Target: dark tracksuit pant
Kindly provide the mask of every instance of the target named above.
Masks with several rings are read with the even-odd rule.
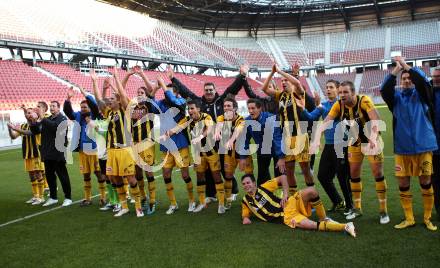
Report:
[[[352,199],[350,186],[349,182],[350,176],[350,170],[348,160],[348,156],[347,147],[344,148],[344,158],[337,158],[337,156],[333,144],[326,144],[322,153],[319,165],[318,175],[318,179],[327,194],[331,200],[333,204],[341,203],[342,199],[335,187],[333,180],[335,175],[337,176],[341,190],[342,190],[347,208],[352,208]]]
[[[49,186],[50,192],[50,198],[54,199],[58,199],[57,196],[57,184],[56,177],[58,176],[62,186],[65,198],[67,199],[71,199],[71,190],[70,181],[66,166],[66,162],[64,161],[48,160],[44,160],[46,177]]]
[[[269,180],[273,178],[273,177],[277,177],[281,175],[281,174],[276,167],[275,167],[278,160],[278,157],[271,155],[263,155],[257,154],[257,162],[258,170],[257,181],[257,185],[260,185]],[[274,176],[272,177],[270,174],[269,168],[271,163],[272,158],[273,160]]]

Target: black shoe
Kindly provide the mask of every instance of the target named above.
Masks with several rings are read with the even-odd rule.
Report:
[[[331,208],[326,211],[329,212],[344,211],[345,209],[345,202],[343,201],[339,202],[341,203],[333,204]]]
[[[83,207],[88,206],[92,204],[92,201],[84,199],[84,201],[83,199],[80,203],[80,207]]]

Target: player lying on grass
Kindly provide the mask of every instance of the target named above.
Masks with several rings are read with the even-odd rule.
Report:
[[[309,230],[345,232],[356,238],[355,225],[351,222],[343,224],[335,222],[326,216],[324,207],[318,193],[314,187],[308,187],[295,193],[293,196],[289,197],[289,187],[286,176],[282,175],[268,181],[257,187],[255,177],[251,174],[247,174],[242,177],[242,185],[246,193],[242,201],[242,220],[243,224],[247,225],[252,223],[250,217],[253,215],[262,220],[267,222],[282,221],[288,226],[292,228],[299,228]],[[312,206],[320,220],[317,222],[310,220]],[[274,194],[281,184],[283,192],[282,199]]]

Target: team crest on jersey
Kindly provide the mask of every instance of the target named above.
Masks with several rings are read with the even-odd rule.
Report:
[[[145,110],[143,109],[135,109],[132,114],[132,118],[135,119],[141,119],[144,115],[145,114]]]
[[[263,206],[267,203],[267,200],[263,197],[262,197],[259,202],[260,205]]]
[[[282,108],[286,108],[292,106],[292,99],[288,99],[286,102],[280,101],[279,103],[279,107]]]

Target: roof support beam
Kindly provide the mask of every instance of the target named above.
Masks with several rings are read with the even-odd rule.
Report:
[[[382,25],[381,13],[381,9],[380,11],[377,1],[378,0],[375,0],[373,1],[376,13],[377,24],[380,25]]]
[[[338,8],[340,12],[343,17],[345,25],[345,27],[347,31],[350,30],[350,23],[344,8],[340,2],[338,4]]]
[[[305,13],[306,7],[306,1],[304,1],[303,6],[298,16],[297,25],[297,32],[299,38],[301,36],[301,32],[303,19]]]
[[[414,21],[415,19],[415,7],[416,3],[415,2],[417,1],[413,0],[409,0],[410,8],[411,19]]]

